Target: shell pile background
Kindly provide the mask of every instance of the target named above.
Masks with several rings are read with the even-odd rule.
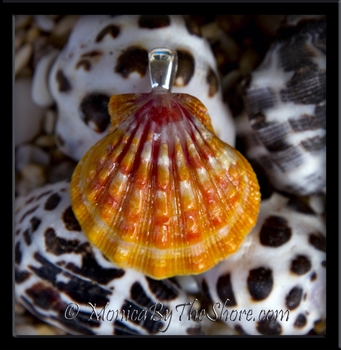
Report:
[[[263,203],[259,222],[248,238],[252,241],[263,235],[269,244],[255,244],[255,256],[248,252],[248,243],[230,262],[226,261],[197,279],[201,288],[184,286],[185,292],[172,280],[161,292],[142,275],[127,270],[124,287],[130,285],[126,298],[121,300],[121,306],[133,302],[146,307],[161,300],[170,307],[197,297],[203,307],[212,310],[212,303],[232,300],[232,309],[255,309],[260,296],[253,289],[259,282],[268,298],[260,298],[267,309],[275,300],[282,300],[276,307],[292,310],[293,323],[247,323],[211,322],[206,318],[199,323],[205,334],[291,334],[324,332],[315,326],[324,319],[325,247],[324,215],[325,99],[324,92],[325,23],[322,19],[314,30],[317,36],[311,35],[310,27],[291,39],[286,36],[276,39],[276,33],[286,16],[190,16],[197,26],[188,26],[189,22],[175,21],[170,35],[160,44],[148,39],[148,32],[153,24],[146,17],[142,23],[145,35],[136,21],[124,21],[126,28],[114,54],[108,42],[118,35],[116,27],[106,25],[107,17],[99,24],[90,17],[77,22],[82,36],[69,36],[80,16],[24,16],[15,17],[15,136],[16,196],[24,196],[18,202],[15,230],[18,292],[31,298],[16,304],[16,334],[49,334],[109,332],[104,324],[86,325],[86,329],[71,330],[61,319],[60,311],[68,300],[85,300],[86,294],[72,295],[76,279],[87,273],[90,279],[82,279],[83,287],[109,299],[112,288],[118,288],[115,281],[101,281],[89,289],[84,285],[94,277],[94,260],[115,274],[103,256],[80,238],[78,224],[68,210],[68,199],[64,196],[69,184],[58,181],[70,179],[78,160],[92,143],[105,135],[109,119],[105,113],[108,99],[113,93],[142,92],[150,84],[145,74],[144,51],[157,46],[172,46],[170,39],[182,54],[183,66],[176,81],[180,91],[194,94],[207,106],[219,135],[233,145],[237,129],[237,149],[252,161],[261,185],[263,201],[271,197],[272,209]],[[284,104],[291,100],[281,86],[273,86],[274,82],[301,89],[299,115],[293,118]],[[279,62],[279,52],[292,44],[300,50],[301,62]],[[277,269],[280,257],[262,262],[259,257],[265,249],[272,256],[277,249],[290,252],[282,260],[287,269]],[[158,331],[125,323],[129,330],[118,327],[115,331],[122,334],[148,334]],[[188,322],[185,334],[201,333],[196,322]],[[131,68],[129,57],[140,57],[143,65]],[[42,280],[27,294],[24,290],[37,276]],[[309,221],[312,216],[319,226],[318,232],[313,230]],[[57,289],[72,299],[61,300],[55,293]],[[167,33],[167,15],[158,23]],[[198,36],[198,26],[210,45],[204,44]],[[39,188],[54,183],[49,195]],[[74,52],[74,46],[85,37],[89,39]],[[189,43],[184,28],[197,38]],[[71,250],[74,260],[61,261]],[[47,284],[55,286],[51,294],[45,294]],[[90,33],[85,30],[88,24],[99,28]],[[283,172],[272,171],[281,160]],[[312,91],[310,100],[305,99],[303,91]],[[233,265],[241,256],[242,262],[235,271]],[[173,321],[174,333],[183,326]],[[54,250],[58,259],[50,258],[49,249]],[[90,308],[80,310],[84,320]],[[110,67],[113,76],[106,77],[107,69],[102,67]],[[31,310],[39,319],[27,312],[22,305]],[[222,114],[211,113],[209,108],[215,108]],[[54,327],[41,322],[48,315],[47,323],[58,326]],[[286,280],[291,280],[283,289],[279,288]],[[271,247],[279,241],[284,243],[277,248]],[[59,195],[47,200],[55,190]],[[40,305],[32,311],[32,301]],[[284,198],[273,192],[284,191]],[[33,198],[28,191],[37,189]],[[134,298],[137,294],[143,296],[137,302]],[[137,49],[140,44],[144,41],[143,50]],[[310,80],[306,90],[302,84]],[[173,300],[166,300],[168,295],[173,295]],[[60,228],[54,233],[50,227]],[[291,23],[299,21],[292,16]],[[225,104],[219,99],[222,93]],[[313,173],[314,166],[320,173]]]

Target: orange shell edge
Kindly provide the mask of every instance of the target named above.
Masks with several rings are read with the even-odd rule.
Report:
[[[88,151],[77,166],[71,180],[71,198],[73,210],[85,234],[91,243],[101,250],[106,257],[121,268],[132,268],[156,279],[162,279],[178,275],[189,275],[203,273],[238,250],[244,239],[256,223],[260,206],[260,194],[257,178],[250,164],[237,150],[224,143],[212,134],[209,138],[214,151],[220,157],[223,148],[233,156],[235,162],[226,169],[226,174],[216,173],[213,181],[218,187],[217,194],[209,188],[209,179],[199,180],[200,165],[194,163],[202,161],[194,154],[192,161],[197,172],[180,164],[184,157],[179,155],[179,166],[177,178],[183,184],[188,184],[190,174],[197,176],[200,183],[194,190],[202,189],[202,193],[196,196],[196,201],[192,202],[192,194],[188,194],[185,187],[185,195],[180,195],[180,185],[169,179],[170,175],[161,166],[157,171],[161,184],[153,185],[144,179],[148,174],[148,162],[141,161],[134,175],[134,183],[127,189],[119,183],[114,185],[112,176],[109,190],[121,197],[109,196],[110,202],[99,195],[101,186],[106,183],[110,167],[114,167],[114,163],[110,163],[106,150],[109,144],[125,137],[118,128],[123,118],[119,119],[108,134]],[[132,93],[120,98],[114,97],[109,108],[115,107],[118,101],[131,104],[130,111],[134,109],[134,100],[139,98]],[[201,108],[199,99],[199,107],[192,107],[190,98],[187,102],[191,111],[197,110],[203,122],[209,126],[205,128],[210,130],[210,123],[205,122],[205,107]],[[128,151],[126,163],[122,161],[118,167],[122,178],[127,164],[132,161]],[[180,218],[176,218],[176,205],[169,203],[173,198],[181,208]],[[96,174],[95,184],[88,185],[91,171]],[[96,165],[100,162],[105,163],[107,167],[98,172]],[[236,187],[226,184],[227,177],[232,182],[237,183]],[[222,193],[224,194],[223,206],[218,200]],[[107,230],[114,221],[116,225],[113,229]],[[144,201],[151,205],[140,208]],[[151,186],[155,192],[149,193]],[[182,150],[175,145],[177,152]],[[120,201],[119,206],[114,200]],[[208,223],[208,217],[213,220]],[[237,214],[232,210],[238,210]]]

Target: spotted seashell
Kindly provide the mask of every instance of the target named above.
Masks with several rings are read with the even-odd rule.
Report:
[[[49,73],[49,84],[51,95],[57,106],[58,116],[56,127],[56,138],[59,149],[65,154],[78,161],[91,146],[106,134],[110,123],[110,117],[107,111],[107,105],[111,95],[126,93],[146,93],[150,91],[148,72],[148,52],[155,47],[171,47],[178,52],[178,69],[173,88],[173,92],[189,93],[202,101],[212,115],[212,123],[219,137],[229,144],[234,145],[235,139],[235,126],[229,109],[223,102],[216,61],[209,44],[201,35],[198,28],[182,16],[168,15],[157,16],[133,15],[112,16],[108,15],[81,16],[74,26],[67,43],[56,59]]]
[[[128,94],[112,96],[109,105],[109,112],[112,118],[112,125],[107,135],[89,150],[78,164],[71,180],[71,198],[74,212],[89,240],[111,260],[121,267],[131,267],[157,279],[178,275],[195,274],[205,271],[236,251],[246,235],[256,223],[260,201],[259,185],[251,166],[239,152],[222,141],[214,134],[206,107],[192,95],[171,93],[167,91],[158,92],[153,90],[150,94]]]
[[[15,299],[39,319],[64,330],[69,334],[98,335],[144,335],[149,334],[158,335],[180,335],[197,334],[201,332],[201,325],[192,319],[188,319],[186,312],[180,320],[176,306],[193,301],[179,287],[175,281],[171,279],[156,281],[130,269],[122,269],[109,262],[100,251],[89,243],[82,231],[71,209],[69,182],[61,182],[41,187],[17,199],[15,209]],[[172,312],[171,318],[168,312]]]
[[[326,153],[325,137],[326,119],[326,53],[325,18],[318,18],[305,21],[300,21],[294,26],[288,26],[281,29],[276,40],[272,45],[262,64],[252,73],[245,90],[245,101],[246,113],[239,117],[237,121],[237,134],[244,142],[248,159],[256,163],[264,170],[273,186],[280,190],[302,196],[317,193],[325,190],[326,175],[325,171]]]
[[[275,192],[270,198],[262,201],[261,208],[257,224],[247,237],[238,252],[209,271],[196,277],[207,297],[212,301],[215,312],[210,313],[212,318],[220,319],[239,334],[260,335],[297,335],[308,334],[319,321],[325,320],[326,314],[326,245],[325,222],[306,205],[302,202],[284,197]]]

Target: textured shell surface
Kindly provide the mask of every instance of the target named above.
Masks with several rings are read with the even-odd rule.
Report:
[[[245,240],[239,251],[206,273],[196,276],[204,292],[212,302],[219,302],[220,308],[216,305],[214,317],[221,318],[230,327],[242,334],[259,335],[292,335],[307,334],[313,329],[315,324],[325,318],[326,298],[326,258],[325,249],[326,245],[325,226],[324,220],[313,212],[309,207],[301,202],[290,199],[274,192],[271,198],[262,201],[259,217],[257,224]]]
[[[16,200],[15,216],[15,298],[37,317],[64,330],[69,334],[102,335],[139,335],[153,334],[176,335],[197,334],[201,332],[200,324],[191,319],[184,314],[180,322],[176,306],[193,301],[179,288],[175,281],[171,279],[160,281],[153,280],[133,270],[119,268],[107,260],[100,251],[89,243],[82,231],[71,209],[69,182],[61,182],[50,185],[46,185]]]
[[[277,16],[143,16],[101,16],[45,16],[56,25],[52,29],[41,23],[42,16],[15,16],[15,41],[16,85],[29,77],[33,102],[48,111],[39,124],[40,133],[29,137],[27,111],[19,89],[14,89],[25,123],[15,123],[27,136],[27,141],[16,149],[15,207],[13,232],[15,273],[14,286],[16,335],[44,334],[119,335],[189,335],[196,334],[219,335],[306,335],[323,334],[326,330],[326,246],[325,223],[317,214],[325,215],[326,59],[326,16],[288,16],[282,27]],[[242,241],[238,250],[204,273],[177,276],[159,280],[113,262],[86,235],[72,208],[69,182],[42,185],[70,178],[76,164],[96,142],[103,142],[95,160],[80,161],[83,174],[81,188],[74,189],[80,211],[93,211],[91,200],[104,204],[95,221],[109,226],[111,211],[120,199],[117,222],[129,244],[137,244],[141,256],[146,252],[135,239],[134,230],[140,230],[141,214],[145,226],[153,225],[154,241],[163,254],[170,254],[177,242],[165,238],[176,219],[190,232],[186,247],[203,238],[195,234],[197,227],[209,227],[207,217],[219,217],[222,190],[216,192],[223,178],[219,169],[223,163],[231,170],[238,156],[232,151],[218,152],[219,147],[210,150],[212,131],[225,142],[234,147],[235,127],[238,132],[237,148],[253,166],[261,187],[262,205],[255,226]],[[197,118],[170,122],[165,112],[167,124],[153,117],[149,124],[141,117],[131,124],[128,115],[151,89],[148,73],[148,51],[156,47],[174,48],[178,53],[179,68],[171,91],[194,95],[206,106],[212,121],[202,106],[183,96],[181,102]],[[111,96],[117,94],[142,94],[121,96],[110,108],[120,112],[110,119],[108,104]],[[99,195],[110,182],[117,196]],[[221,75],[224,97],[233,112],[234,119],[222,98],[218,75]],[[204,315],[194,322],[197,307],[205,309]],[[231,196],[239,201],[243,194],[231,188]],[[216,160],[225,152],[229,154],[227,163]],[[204,176],[215,183],[211,193]],[[178,202],[173,207],[168,200],[175,194]],[[238,82],[249,72],[250,76],[241,87]],[[183,305],[193,313],[180,315]],[[96,184],[87,181],[92,175],[98,180]],[[154,170],[151,177],[147,165],[151,163]],[[153,209],[155,221],[147,220]],[[115,152],[112,146],[113,140],[119,144]],[[114,163],[112,156],[119,153],[120,157]],[[189,21],[188,17],[199,23],[201,28]],[[265,54],[266,46],[269,50],[262,63],[258,66]],[[174,151],[170,154],[170,135]],[[105,137],[116,134],[115,140]],[[163,270],[156,263],[155,270]],[[193,175],[198,182],[192,184]]]
[[[107,104],[111,95],[125,93],[145,93],[150,91],[150,84],[148,76],[148,52],[155,47],[169,47],[177,51],[179,66],[173,89],[174,92],[190,93],[201,100],[212,115],[212,122],[219,135],[226,142],[234,146],[235,138],[235,127],[228,107],[223,103],[221,89],[215,59],[207,41],[200,36],[200,31],[182,16],[81,16],[75,25],[66,44],[55,61],[49,74],[49,85],[51,94],[58,107],[58,118],[56,129],[58,145],[63,152],[78,161],[90,147],[105,135],[110,119],[107,110]]]
[[[236,150],[222,141],[213,133],[207,110],[199,100],[190,95],[154,91],[148,94],[128,94],[112,96],[109,105],[109,111],[112,117],[112,126],[107,135],[90,149],[78,164],[71,180],[71,198],[74,212],[89,240],[103,251],[106,256],[121,267],[132,267],[157,279],[179,275],[201,273],[236,251],[246,235],[256,223],[260,202],[259,187],[256,176],[246,159]]]
[[[268,176],[271,183],[278,189],[302,196],[325,191],[326,173],[326,55],[325,17],[298,22],[295,26],[288,26],[281,29],[276,40],[272,45],[263,62],[252,74],[246,85],[245,98],[245,113],[240,116],[237,121],[237,134],[245,142],[246,156],[260,166]]]

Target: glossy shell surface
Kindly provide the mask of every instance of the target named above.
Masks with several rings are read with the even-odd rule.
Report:
[[[212,305],[234,299],[237,305],[228,304],[224,309],[214,306],[218,319],[221,312],[237,310],[241,312],[243,322],[212,322],[205,317],[199,324],[206,335],[257,334],[325,334],[326,328],[310,328],[320,317],[325,321],[325,281],[323,276],[325,265],[325,239],[313,230],[310,240],[304,238],[299,245],[293,241],[298,231],[311,227],[321,228],[313,215],[303,214],[300,205],[292,207],[294,196],[288,192],[300,194],[315,192],[317,181],[302,180],[302,169],[294,171],[287,152],[284,165],[291,171],[273,172],[275,156],[266,163],[269,170],[266,182],[258,165],[254,167],[261,185],[263,203],[273,190],[273,185],[287,192],[290,210],[278,210],[278,201],[263,206],[256,226],[241,245],[253,241],[254,248],[244,248],[245,257],[229,256],[230,265],[223,262],[211,271],[206,271],[201,294],[192,275],[157,281],[128,268],[121,268],[106,259],[102,253],[87,240],[72,212],[68,184],[49,184],[62,179],[70,179],[76,163],[86,151],[98,140],[105,136],[110,122],[107,106],[110,96],[117,93],[150,92],[146,51],[159,45],[176,48],[182,54],[182,68],[173,91],[194,94],[208,107],[215,132],[222,138],[231,137],[233,146],[235,122],[222,102],[216,64],[221,75],[225,94],[235,117],[246,106],[251,110],[269,96],[268,89],[278,98],[288,81],[283,78],[283,66],[274,71],[273,64],[256,71],[256,81],[265,93],[251,95],[242,100],[237,82],[259,64],[279,25],[279,16],[237,16],[223,15],[189,16],[200,25],[200,29],[178,16],[138,16],[91,16],[55,15],[47,16],[15,15],[15,99],[20,106],[20,113],[15,113],[16,134],[15,177],[16,210],[14,214],[15,298],[15,335],[58,335],[62,333],[92,335],[199,334],[198,323],[187,322],[187,314],[179,321],[176,305],[193,302],[192,292],[204,303],[196,302],[194,308],[204,307],[214,319]],[[278,119],[270,121],[264,108],[265,124],[251,125],[247,115],[241,124],[236,120],[245,149],[237,142],[238,149],[255,166],[264,153],[265,144],[272,152],[277,148],[270,144],[276,128],[285,130],[285,140],[292,145],[295,134],[302,145],[293,149],[301,155],[296,160],[303,161],[305,168],[314,173],[317,164],[322,164],[315,174],[323,173],[324,167],[316,151],[301,154],[303,143],[310,136],[323,135],[326,115],[322,102],[311,117],[301,115],[294,122],[282,108],[278,108]],[[308,31],[296,41],[298,29],[303,30],[301,17],[293,17],[288,22],[298,66],[297,97],[311,77],[303,65],[325,60],[317,57],[325,50],[325,33],[323,27]],[[160,323],[148,320],[139,323],[131,319],[115,320],[116,311],[131,311],[149,308],[160,303],[174,311],[170,327],[165,333],[158,332]],[[26,100],[22,98],[18,86],[28,77],[32,77],[32,84],[25,84],[25,90],[44,111],[43,119],[37,124],[27,116]],[[250,322],[250,314],[256,318],[259,304],[266,310],[290,310],[289,320],[283,322],[264,323]],[[266,249],[253,235],[256,229],[268,234],[275,246],[291,230],[291,240],[280,246]],[[276,37],[267,62],[278,62],[281,43],[291,52],[288,41],[282,36],[282,43]],[[254,281],[252,291],[258,286],[263,297],[268,290],[272,278],[271,291],[267,299],[253,301],[247,280]],[[325,195],[303,197],[325,215]],[[95,314],[89,322],[92,309],[88,302],[97,303],[96,312],[100,312],[108,300],[110,311],[97,321]],[[65,313],[68,303],[77,303],[80,307],[78,315],[72,320],[66,320]],[[307,38],[321,49],[315,58],[303,48],[316,49],[305,44]],[[307,271],[310,260],[311,269],[301,276],[293,276],[288,261],[295,261],[293,270]],[[42,158],[34,151],[27,158],[26,145],[44,152]],[[137,46],[142,51],[142,59],[133,59]],[[25,143],[20,145],[19,132],[27,135]],[[54,25],[49,28],[40,24],[43,18]],[[70,307],[68,317],[73,315],[77,309]],[[275,106],[281,107],[280,98],[275,100]],[[42,186],[27,196],[28,190]],[[297,259],[296,254],[305,255],[306,259]],[[204,295],[212,299],[208,307]],[[30,134],[36,126],[38,134]],[[116,24],[120,29],[119,36],[115,30]],[[250,89],[255,88],[251,79]],[[200,36],[200,31],[209,42]],[[290,128],[295,124],[295,133]],[[176,282],[181,280],[181,289]],[[194,282],[188,286],[185,281]],[[56,325],[57,329],[45,323]]]
[[[215,314],[211,316],[223,321],[238,334],[263,335],[293,335],[308,334],[318,322],[326,317],[326,229],[324,220],[308,206],[302,202],[284,197],[275,192],[269,199],[262,201],[261,209],[257,224],[247,237],[238,252],[209,271],[197,277],[203,291],[214,305]]]
[[[175,306],[193,301],[180,289],[176,281],[169,279],[158,281],[149,278],[133,270],[119,268],[105,258],[99,250],[88,242],[71,209],[69,182],[59,182],[41,187],[22,197],[16,202],[15,213],[15,296],[17,301],[39,318],[64,330],[69,334],[96,335],[178,335],[200,334],[201,330],[199,323],[188,319],[185,311],[180,322],[179,318],[181,309]]]
[[[186,94],[160,93],[152,92],[148,94],[131,94],[112,96],[108,109],[112,117],[112,126],[107,135],[87,152],[76,168],[71,184],[71,195],[74,212],[89,240],[103,251],[106,256],[122,267],[132,267],[157,279],[178,275],[199,273],[208,269],[237,250],[246,235],[256,223],[260,202],[259,187],[256,176],[248,162],[238,151],[221,141],[212,131],[207,110],[198,99]]]
[[[49,73],[49,87],[52,97],[58,108],[58,118],[56,128],[57,143],[63,153],[78,161],[91,146],[105,135],[110,123],[110,118],[107,112],[107,105],[111,95],[126,93],[146,93],[150,91],[150,83],[148,75],[148,52],[156,47],[168,47],[177,51],[179,66],[173,89],[174,92],[190,93],[202,101],[212,115],[212,123],[223,140],[233,146],[235,141],[235,128],[230,111],[223,100],[215,59],[208,42],[202,37],[197,26],[180,16],[171,15],[157,16],[130,15],[126,16],[93,16],[81,16],[74,26],[67,43],[56,59]]]

